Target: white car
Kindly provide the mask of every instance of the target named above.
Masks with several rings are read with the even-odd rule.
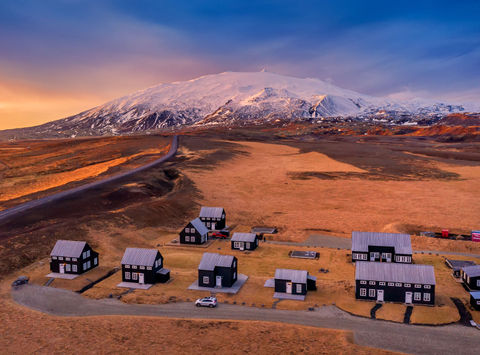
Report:
[[[206,298],[201,298],[196,300],[195,305],[198,307],[202,306],[204,307],[208,307],[212,308],[217,306],[217,299],[214,297],[204,297]]]

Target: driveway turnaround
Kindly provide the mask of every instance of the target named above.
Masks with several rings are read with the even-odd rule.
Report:
[[[193,319],[242,320],[277,322],[335,329],[353,331],[355,342],[361,345],[414,354],[446,354],[450,353],[477,354],[480,346],[480,332],[474,328],[462,326],[457,324],[437,327],[407,325],[352,316],[333,306],[320,307],[312,311],[293,311],[259,308],[225,304],[219,304],[217,308],[211,309],[195,307],[193,303],[176,303],[160,305],[147,305],[125,304],[115,299],[92,300],[67,290],[33,285],[24,285],[12,290],[12,299],[19,304],[49,314],[59,316],[87,316],[110,315],[154,316],[174,318]]]
[[[178,146],[178,136],[174,136],[168,153],[162,157],[150,163],[132,170],[101,180],[80,186],[48,196],[35,200],[30,201],[8,209],[4,210],[0,212],[0,222],[22,214],[31,209],[43,206],[53,202],[59,201],[63,199],[71,197],[87,190],[99,187],[108,183],[116,182],[124,178],[129,177],[158,165],[170,159],[176,154]]]

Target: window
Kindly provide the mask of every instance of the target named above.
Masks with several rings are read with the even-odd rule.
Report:
[[[395,283],[396,288],[397,287],[401,287],[402,285],[402,283]]]
[[[405,286],[403,287],[409,287],[407,288],[411,287],[411,284],[407,283],[403,285]]]
[[[424,285],[424,288],[427,289],[431,289],[431,285]]]
[[[138,267],[142,270],[145,270],[145,267],[143,266]]]
[[[125,272],[125,278],[126,280],[130,280],[130,272]]]
[[[189,233],[189,229],[187,226],[185,229],[185,233]]]
[[[203,276],[203,284],[209,284],[209,277],[207,276]]]
[[[476,305],[480,305],[480,300],[479,300],[475,302],[478,304]]]
[[[76,262],[77,260],[77,258],[71,258],[73,259],[71,260]]]
[[[56,256],[52,256],[53,261],[54,260],[57,260],[57,257]]]
[[[87,268],[87,264],[85,261],[83,264],[83,270],[86,270]]]
[[[234,271],[233,278],[236,279],[237,275],[236,271],[235,273]]]
[[[234,248],[240,248],[241,247],[241,243],[239,242],[234,242]]]
[[[126,264],[125,267],[126,268],[130,268],[130,265]]]
[[[132,280],[138,280],[138,273],[134,272],[132,272]]]
[[[72,266],[72,270],[73,272],[77,272],[77,265],[73,264]]]
[[[414,287],[417,288],[421,288],[421,285],[417,284],[416,283]]]
[[[71,259],[67,257],[68,258],[65,258],[66,261],[70,261]]]
[[[300,284],[296,284],[296,291],[297,293],[301,293],[302,291],[302,285]]]
[[[152,270],[152,267],[148,267],[145,269],[149,270]]]
[[[477,283],[477,287],[480,287],[480,280],[477,280],[476,285]]]
[[[421,301],[421,292],[414,292],[414,300],[417,301]]]
[[[424,293],[423,296],[423,301],[428,302],[430,302],[430,293]]]
[[[87,250],[86,252],[86,256],[87,258],[90,257],[90,250]]]
[[[360,295],[361,297],[365,297],[366,295],[366,288],[360,288]]]
[[[367,254],[361,254],[362,260],[368,260],[368,258]]]
[[[393,282],[388,282],[388,286],[392,286],[390,287],[394,286],[394,283]]]
[[[87,264],[87,268],[90,269],[91,267],[91,261],[88,261]]]
[[[360,284],[366,284],[368,282],[364,281],[360,281]]]
[[[185,236],[185,240],[186,242],[190,242],[190,237],[189,236]]]
[[[384,282],[379,282],[380,287],[381,286],[385,286],[387,284]]]
[[[61,257],[58,257],[59,260],[63,260],[65,258]]]
[[[369,281],[369,285],[374,285],[377,283],[374,281]]]
[[[137,265],[132,265],[132,267],[131,265],[132,269],[137,269]]]
[[[376,293],[375,291],[377,290],[373,289],[369,289],[369,297],[375,297],[375,293]]]
[[[356,253],[352,253],[352,259],[354,260],[358,260],[358,254]]]
[[[236,266],[236,261],[234,258],[233,265],[234,269]]]
[[[195,236],[191,236],[190,240],[193,244],[195,241]]]
[[[98,259],[96,256],[94,259],[94,265],[97,265],[98,263]]]
[[[71,264],[65,264],[65,270],[67,271],[71,271]]]
[[[208,222],[206,223],[207,227],[210,227],[210,222]]]
[[[83,255],[83,259],[84,259],[88,256],[86,256],[86,252],[83,252],[82,255]]]

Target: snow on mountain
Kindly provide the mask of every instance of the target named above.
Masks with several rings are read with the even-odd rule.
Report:
[[[330,83],[311,78],[301,79],[263,71],[261,72],[228,72],[200,77],[192,80],[162,84],[125,96],[71,117],[48,123],[39,127],[44,131],[69,132],[69,134],[106,134],[127,133],[167,127],[194,125],[229,124],[283,120],[304,120],[319,117],[350,117],[374,114],[380,111],[420,114],[463,111],[463,107],[439,103],[427,103],[408,101],[401,101],[364,95],[350,90],[340,88]]]

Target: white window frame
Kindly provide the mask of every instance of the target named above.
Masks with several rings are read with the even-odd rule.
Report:
[[[387,284],[384,282],[379,282],[380,287],[381,286],[385,286]]]
[[[65,271],[71,271],[71,264],[67,264],[69,263],[65,264]]]
[[[406,284],[405,282],[404,287],[409,288],[411,287],[411,284],[407,283]]]
[[[359,282],[361,283],[359,284],[363,284],[364,285],[368,283],[364,280],[363,280]]]
[[[419,284],[415,284],[414,287],[417,288],[421,288],[421,285]]]
[[[376,282],[374,281],[369,281],[369,285],[376,285]]]
[[[133,269],[137,269],[138,268],[137,265],[132,265],[131,268]]]
[[[190,242],[194,243],[196,240],[195,236],[192,235],[190,239]]]
[[[83,259],[86,259],[86,252],[84,252],[82,253]]]
[[[57,257],[56,256],[52,256],[52,260],[57,260]]]
[[[126,264],[125,265],[124,264],[125,268],[130,268],[130,265]]]
[[[87,261],[87,268],[90,269],[91,267],[91,261],[89,261],[91,260]]]
[[[388,286],[392,287],[395,286],[395,283],[391,282],[388,282]]]
[[[423,293],[423,301],[428,302],[430,302],[431,298],[430,297],[430,293],[426,292],[428,293]]]
[[[402,283],[395,283],[395,287],[402,287]]]
[[[139,266],[140,270],[145,270],[145,266],[140,266],[140,268]]]
[[[62,257],[58,257],[58,260],[64,260],[64,258]]]
[[[241,248],[241,246],[242,242],[239,242],[235,241],[234,244],[234,248],[239,248],[237,249]]]
[[[138,280],[138,273],[136,272],[132,272],[132,280],[136,280],[134,281]]]
[[[302,285],[300,284],[296,284],[296,291],[297,293],[301,293],[302,291]]]
[[[94,265],[97,265],[98,263],[98,257],[95,257],[94,260]]]
[[[422,293],[420,292],[414,292],[414,300],[417,301],[421,301],[422,297]]]
[[[72,259],[68,257],[65,258],[66,261],[70,261]]]
[[[152,267],[148,267],[145,269],[149,270],[152,270]]]
[[[479,287],[480,287],[480,280],[479,278],[476,282],[476,286]]]
[[[431,285],[424,285],[424,288],[427,289],[431,289]]]
[[[367,293],[367,289],[365,288],[360,288],[360,293],[359,293],[361,297],[366,297]]]
[[[131,276],[131,273],[128,271],[126,271],[125,274],[125,278],[126,280],[130,280]]]
[[[209,276],[203,276],[202,278],[203,284],[209,284]]]
[[[71,258],[73,259],[71,260],[76,262],[77,260],[77,258]]]
[[[185,229],[185,233],[189,233],[189,229],[187,226]]]
[[[77,266],[76,264],[72,264],[72,272],[77,272],[78,271]]]
[[[373,289],[369,289],[369,297],[375,297],[376,295],[376,289],[372,288]]]
[[[87,250],[86,252],[86,256],[87,258],[90,257],[90,250]]]
[[[190,236],[186,235],[185,237],[185,241],[188,242],[190,242]]]

